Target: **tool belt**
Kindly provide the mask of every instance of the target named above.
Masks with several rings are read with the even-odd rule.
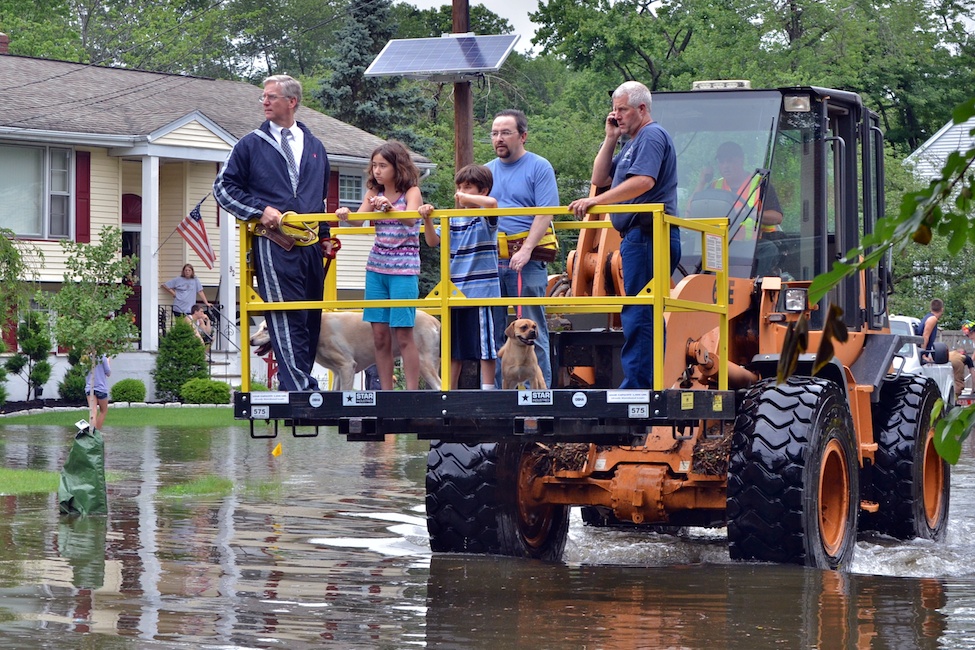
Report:
[[[554,261],[558,251],[558,242],[553,231],[549,229],[532,250],[530,259],[547,263]],[[499,258],[508,259],[522,247],[527,239],[529,231],[518,233],[508,234],[498,231],[498,242]]]
[[[279,228],[271,229],[258,222],[251,225],[251,230],[254,235],[267,238],[288,252],[295,246],[310,246],[318,243],[319,239],[317,232],[317,222],[280,223]],[[294,213],[285,213],[285,217]]]

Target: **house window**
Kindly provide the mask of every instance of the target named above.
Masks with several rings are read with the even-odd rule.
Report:
[[[70,237],[73,183],[72,168],[73,151],[64,148],[9,145],[0,145],[0,224],[12,230],[17,236],[44,239],[61,239]]]
[[[358,208],[361,204],[363,196],[363,179],[361,175],[345,174],[339,173],[339,205],[343,207],[348,207],[354,210]]]

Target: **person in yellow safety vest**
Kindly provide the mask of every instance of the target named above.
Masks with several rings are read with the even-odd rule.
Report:
[[[765,233],[778,231],[783,218],[781,205],[773,187],[767,182],[763,192],[760,188],[762,177],[754,172],[750,174],[745,170],[743,149],[737,143],[729,141],[721,144],[716,151],[717,166],[720,176],[715,180],[713,167],[709,165],[702,169],[700,179],[695,192],[707,188],[719,189],[735,193],[740,199],[734,208],[755,208],[761,216],[761,231]],[[751,239],[755,230],[754,218],[750,215],[744,222],[736,239]]]

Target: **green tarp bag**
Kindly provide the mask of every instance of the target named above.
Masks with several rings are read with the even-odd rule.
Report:
[[[108,513],[104,463],[104,443],[100,433],[89,426],[78,432],[61,472],[58,493],[59,507],[61,514],[101,515]]]

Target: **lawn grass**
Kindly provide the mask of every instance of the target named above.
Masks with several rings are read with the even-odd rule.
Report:
[[[211,428],[215,427],[234,426],[233,409],[224,407],[162,408],[137,407],[129,408],[114,408],[110,406],[104,426],[104,431],[110,433],[114,430],[135,426],[160,425],[179,427]],[[31,415],[16,415],[0,418],[0,426],[18,424],[66,426],[72,427],[80,419],[88,417],[88,409],[83,407],[76,410],[66,411],[48,411]]]
[[[234,426],[233,411],[225,407],[161,408],[135,407],[110,409],[105,424],[105,432],[121,431],[128,427],[142,427],[155,424],[173,427],[212,428]],[[0,495],[13,495],[57,492],[61,473],[36,470],[0,468]],[[159,490],[160,496],[177,497],[203,495],[227,496],[233,492],[233,481],[217,476],[208,476],[185,483],[165,487]],[[0,430],[6,425],[45,425],[71,427],[80,419],[87,418],[88,412],[85,407],[70,411],[51,411],[30,415],[8,416],[0,419]],[[269,483],[247,486],[246,491],[262,494],[280,490],[280,485]],[[110,475],[105,478],[108,483],[122,479],[121,475]]]
[[[268,481],[256,481],[245,484],[244,493],[257,497],[262,501],[280,500],[284,492],[283,485],[278,481]]]
[[[60,474],[56,472],[28,469],[12,469],[0,467],[0,495],[18,495],[36,493],[52,493],[58,490]]]
[[[233,481],[224,477],[209,475],[192,480],[188,482],[163,487],[159,489],[158,494],[164,497],[178,497],[208,495],[227,496],[233,492]]]
[[[231,480],[221,476],[213,475],[207,475],[187,482],[160,488],[158,494],[163,497],[212,496],[228,496],[234,492],[234,484]],[[276,498],[280,498],[283,492],[283,487],[279,481],[265,481],[254,481],[244,484],[242,492],[248,495],[255,496],[264,501]]]
[[[58,491],[60,477],[60,472],[29,469],[15,469],[0,467],[0,495],[9,496],[36,493],[53,493]],[[119,473],[108,473],[105,478],[107,483],[121,480],[124,476]]]
[[[0,467],[0,495],[9,496],[37,493],[57,493],[61,473],[56,472],[28,469],[13,469]],[[206,495],[227,496],[233,492],[233,481],[224,477],[210,475],[184,483],[162,487],[157,494],[164,497],[180,497]],[[270,494],[281,488],[269,483],[249,486],[247,490],[262,494]],[[120,474],[110,473],[105,479],[109,483],[122,479]]]

